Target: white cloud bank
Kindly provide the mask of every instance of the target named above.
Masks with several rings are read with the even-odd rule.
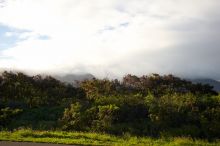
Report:
[[[0,24],[19,29],[27,30],[29,31],[17,34],[22,40],[17,42],[16,46],[2,51],[0,53],[5,58],[0,58],[0,67],[4,68],[44,72],[58,72],[62,73],[73,72],[88,72],[100,76],[114,75],[121,76],[127,73],[144,74],[152,72],[165,73],[173,73],[185,76],[212,76],[216,78],[220,78],[220,72],[213,67],[217,65],[220,59],[213,58],[216,52],[220,53],[220,30],[218,24],[220,24],[220,12],[218,11],[220,4],[220,0],[116,0],[33,0],[6,0],[0,8]],[[13,36],[13,32],[9,32],[5,35],[8,37]],[[42,39],[38,36],[46,36],[50,39]],[[200,58],[199,54],[203,55],[203,59]],[[215,52],[210,54],[206,52]]]

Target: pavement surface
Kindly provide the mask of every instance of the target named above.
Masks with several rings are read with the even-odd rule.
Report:
[[[43,143],[38,143],[24,142],[12,142],[4,141],[0,141],[0,146],[74,146],[72,145],[55,144],[51,144]]]

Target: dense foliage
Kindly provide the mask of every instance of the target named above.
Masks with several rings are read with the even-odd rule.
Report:
[[[210,85],[194,84],[190,82],[171,75],[166,75],[162,76],[155,74],[139,77],[132,75],[126,75],[121,81],[117,80],[99,79],[87,80],[80,83],[78,87],[63,83],[50,76],[29,76],[22,73],[4,72],[0,77],[0,105],[1,109],[0,114],[0,121],[1,127],[10,129],[22,127],[29,127],[37,129],[60,129],[74,131],[87,131],[106,132],[119,135],[128,133],[134,135],[163,136],[187,136],[214,139],[212,138],[220,138],[220,96],[214,91]],[[4,124],[7,122],[12,124]]]
[[[8,72],[4,71],[0,77],[0,103],[4,105],[15,106],[22,106],[22,107],[26,106],[32,108],[30,107],[48,106],[52,106],[64,104],[68,103],[68,100],[70,103],[72,99],[80,94],[80,91],[70,85],[67,85],[61,82],[50,76],[47,76],[43,77],[40,75],[33,76],[31,77],[19,72],[19,73]]]

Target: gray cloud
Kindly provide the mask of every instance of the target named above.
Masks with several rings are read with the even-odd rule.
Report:
[[[165,74],[172,73],[183,77],[190,78],[200,78],[210,77],[219,80],[220,78],[220,66],[219,68],[220,60],[220,18],[216,15],[211,15],[210,18],[202,20],[191,19],[178,25],[174,26],[170,28],[174,33],[176,38],[175,45],[171,46],[168,48],[164,48],[158,51],[155,50],[149,51],[150,50],[139,52],[128,57],[124,61],[118,68],[124,68],[128,72],[132,72],[139,75],[149,73],[155,72]]]

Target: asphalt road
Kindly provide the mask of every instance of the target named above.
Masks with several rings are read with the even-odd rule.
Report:
[[[56,144],[52,144],[42,143],[38,143],[24,142],[14,142],[0,141],[0,146],[72,146],[74,145],[70,145]]]

